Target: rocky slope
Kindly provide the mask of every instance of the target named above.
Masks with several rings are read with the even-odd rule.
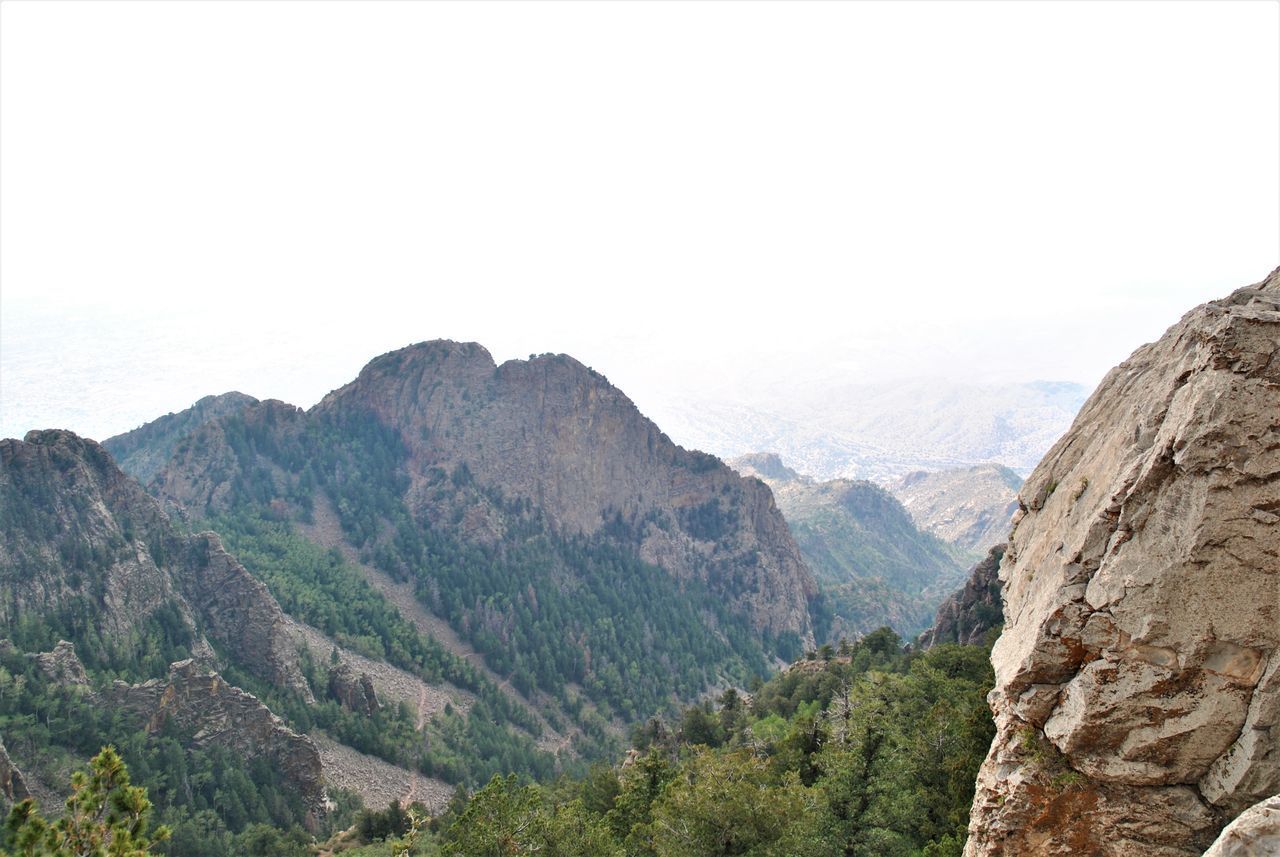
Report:
[[[974,566],[963,588],[946,599],[938,609],[933,625],[919,637],[919,643],[924,649],[944,643],[957,643],[967,645],[982,645],[990,631],[1003,623],[1000,579],[998,575],[1000,564],[1005,552],[1005,544],[993,546],[985,558]]]
[[[886,486],[908,511],[918,527],[960,547],[976,551],[986,551],[1005,540],[1011,525],[1011,517],[1017,509],[1017,492],[1023,480],[1015,471],[1001,465],[990,464],[973,467],[930,472],[917,470]]]
[[[777,454],[758,453],[733,459],[729,465],[744,475],[758,478],[770,487],[809,567],[813,570],[835,615],[828,638],[852,637],[888,625],[905,636],[913,635],[929,622],[941,598],[962,579],[967,560],[965,553],[916,528],[900,503],[885,490],[869,482],[844,479],[818,482],[787,468]]]
[[[169,636],[190,638],[191,653],[205,663],[216,663],[209,639],[223,647],[263,680],[310,696],[294,647],[286,633],[283,613],[264,586],[228,555],[214,533],[186,535],[175,529],[156,501],[117,467],[101,445],[62,430],[31,432],[24,441],[0,439],[0,628],[12,629],[21,618],[82,616],[110,647],[131,648],[140,627],[149,620],[181,626],[167,629]]]
[[[497,365],[481,345],[437,341],[414,346],[374,359],[354,382],[326,397],[314,410],[320,418],[367,409],[398,430],[410,453],[412,473],[439,467],[451,473],[464,464],[479,485],[498,487],[504,495],[533,501],[559,532],[594,534],[613,521],[635,529],[640,556],[679,577],[708,577],[713,567],[732,568],[740,606],[760,630],[775,634],[789,631],[812,640],[808,603],[816,589],[768,489],[742,478],[713,457],[677,447],[607,379],[566,355],[549,355]],[[430,504],[424,480],[416,479],[408,489],[410,506]]]
[[[1261,283],[1194,309],[1155,343],[1143,347],[1106,376],[1071,428],[1029,477],[1020,494],[1023,506],[1000,570],[1005,600],[1005,629],[992,654],[997,686],[991,696],[998,732],[978,779],[966,855],[1188,855],[1202,853],[1230,818],[1280,790],[1280,752],[1275,737],[1280,715],[1280,297],[1280,269]]]
[[[265,758],[298,790],[314,819],[326,810],[328,803],[320,755],[312,741],[294,732],[254,696],[229,684],[215,672],[200,669],[191,659],[172,663],[167,680],[153,679],[140,684],[114,683],[103,694],[103,702],[143,720],[147,734],[155,734],[171,728],[191,737],[190,744],[196,747],[223,747],[246,759]]]
[[[132,431],[110,438],[103,443],[122,469],[144,484],[154,478],[170,457],[177,442],[207,422],[238,411],[258,400],[240,392],[229,392],[219,395],[206,396],[180,413],[170,413]]]

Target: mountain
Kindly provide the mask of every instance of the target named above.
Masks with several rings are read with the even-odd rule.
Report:
[[[184,534],[175,529],[157,503],[118,469],[102,447],[66,431],[30,432],[25,440],[0,440],[0,628],[8,639],[4,648],[7,677],[20,676],[55,700],[66,696],[132,716],[137,732],[159,731],[171,710],[183,709],[182,725],[166,733],[190,746],[229,748],[244,767],[258,757],[272,759],[286,786],[301,803],[302,819],[315,826],[328,805],[318,752],[308,739],[288,729],[254,697],[234,688],[235,704],[214,712],[215,701],[227,696],[227,684],[215,670],[233,666],[305,702],[314,702],[284,615],[263,584],[251,577],[211,533]],[[201,684],[177,696],[159,679],[181,661],[181,675]],[[149,694],[149,704],[131,708],[112,696],[121,690]],[[115,687],[91,688],[90,677],[117,676]],[[133,687],[117,679],[123,675],[141,681]],[[39,746],[27,737],[13,748]],[[48,653],[40,649],[59,639]],[[88,722],[78,727],[92,734]]]
[[[220,395],[204,397],[180,413],[171,413],[156,419],[130,432],[109,439],[103,444],[124,470],[143,483],[150,481],[163,467],[170,457],[177,442],[207,422],[238,411],[259,400],[242,393],[231,392]]]
[[[831,378],[812,378],[717,401],[676,397],[654,400],[646,409],[678,442],[730,458],[764,449],[776,451],[800,470],[818,479],[850,478],[867,479],[885,484],[917,470],[938,471],[994,462],[1027,473],[1070,424],[1088,391],[1075,383],[1042,381],[1011,384],[956,383],[942,378],[859,384]]]
[[[1142,347],[1105,377],[1072,426],[1027,479],[1001,571],[1006,623],[992,654],[996,685],[990,697],[998,731],[978,778],[965,854],[1199,855],[1233,816],[1280,791],[1280,613],[1280,272],[1277,268],[1266,280],[1190,311],[1156,342]]]
[[[546,355],[498,365],[480,345],[439,341],[416,345],[375,359],[352,381],[306,412],[277,401],[249,402],[236,413],[192,425],[148,487],[166,502],[217,529],[241,555],[270,552],[272,539],[299,539],[343,554],[371,583],[472,652],[534,708],[597,736],[713,686],[762,673],[775,656],[788,657],[815,643],[810,603],[817,605],[817,587],[766,485],[739,476],[714,457],[677,447],[604,377],[565,355]],[[107,442],[109,448],[144,449],[138,437],[151,426]]]
[[[934,472],[915,471],[889,484],[888,488],[902,503],[920,528],[960,547],[976,551],[985,551],[1006,539],[1017,504],[1017,491],[1023,480],[1015,471],[1001,465],[989,464]]]
[[[817,482],[785,466],[778,454],[758,453],[731,460],[729,465],[744,475],[757,477],[770,487],[806,561],[814,573],[834,615],[829,639],[864,634],[887,624],[903,635],[913,635],[928,624],[941,599],[962,578],[969,559],[966,553],[915,527],[903,506],[886,491],[870,482],[845,479]]]

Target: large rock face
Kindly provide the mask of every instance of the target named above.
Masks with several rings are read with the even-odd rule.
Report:
[[[354,382],[326,397],[315,409],[321,414],[367,408],[400,431],[418,470],[439,466],[451,472],[464,464],[479,484],[500,487],[505,494],[533,501],[560,532],[596,534],[615,516],[639,529],[640,556],[678,576],[704,576],[712,567],[731,567],[747,611],[759,629],[774,634],[791,631],[812,642],[807,602],[817,589],[766,486],[743,478],[715,458],[676,446],[604,377],[566,355],[548,355],[496,365],[486,350],[477,344],[434,341],[375,358]],[[702,518],[714,519],[717,526],[699,526]]]
[[[1263,282],[1193,310],[1154,344],[1146,345],[1106,376],[1067,434],[1055,445],[1021,490],[1023,506],[1000,571],[1005,597],[1005,629],[992,654],[997,680],[991,699],[999,732],[979,776],[966,855],[1188,855],[1203,852],[1229,818],[1280,789],[1280,555],[1280,269]]]
[[[178,531],[154,499],[120,470],[101,446],[65,430],[30,432],[24,441],[0,439],[0,629],[12,627],[22,616],[86,615],[104,639],[127,647],[143,622],[171,610],[191,638],[191,653],[212,664],[214,656],[206,637],[220,644],[249,670],[269,681],[311,697],[281,610],[264,586],[225,552],[217,536],[209,532],[188,536]],[[55,653],[50,655],[50,669],[58,665]]]

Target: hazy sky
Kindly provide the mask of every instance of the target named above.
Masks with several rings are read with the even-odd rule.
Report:
[[[1280,262],[1280,13],[1277,2],[363,3],[327,2],[6,2],[0,5],[0,436],[58,424],[100,438],[231,387],[308,406],[379,352],[432,337],[481,340],[499,358],[565,351],[605,372],[642,404],[669,391],[709,394],[791,376],[876,379],[920,375],[997,380],[1064,379],[1088,383],[1195,304],[1260,279]]]

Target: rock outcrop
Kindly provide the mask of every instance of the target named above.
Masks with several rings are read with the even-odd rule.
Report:
[[[201,670],[191,659],[171,664],[168,680],[153,679],[133,686],[117,680],[103,695],[110,703],[143,719],[147,733],[156,734],[171,724],[194,747],[222,747],[245,759],[265,757],[298,792],[313,815],[318,818],[328,804],[319,752],[307,737],[295,733],[254,696],[229,684],[218,673]]]
[[[29,656],[34,660],[38,667],[51,681],[64,686],[88,686],[89,682],[85,668],[77,655],[73,644],[65,640],[59,640],[52,651],[39,653]]]
[[[944,643],[958,643],[966,645],[978,645],[983,643],[988,633],[1002,624],[1003,619],[999,570],[1006,546],[1000,543],[990,549],[986,557],[973,568],[963,588],[949,597],[938,609],[933,626],[919,637],[919,646],[927,648]]]
[[[1251,807],[1229,824],[1202,857],[1266,857],[1280,853],[1280,796],[1274,796]]]
[[[0,798],[4,798],[2,802],[11,805],[31,796],[22,773],[12,761],[2,740],[0,740]]]
[[[1017,493],[1023,480],[1015,471],[996,463],[930,472],[915,471],[886,486],[905,506],[918,527],[958,546],[980,552],[1004,542],[1011,525],[1011,518],[1018,508]]]
[[[267,680],[311,698],[280,608],[267,589],[226,552],[215,534],[184,535],[174,526],[157,502],[117,467],[108,453],[98,444],[65,430],[29,432],[25,440],[0,439],[0,627],[9,627],[22,615],[54,617],[68,613],[87,615],[108,642],[129,640],[145,621],[172,615],[190,639],[191,654],[210,664],[216,660],[206,638],[216,641],[246,668]],[[59,649],[49,654],[49,669],[59,670]]]
[[[377,697],[372,678],[366,673],[357,674],[347,663],[340,663],[332,668],[329,674],[328,687],[329,695],[347,709],[365,716],[373,716],[381,707]]]
[[[1198,308],[1107,375],[1065,435],[1022,486],[1020,511],[1000,571],[1005,601],[1005,628],[992,654],[997,686],[990,696],[998,733],[979,775],[966,855],[1200,855],[1231,817],[1280,790],[1280,358],[1280,269],[1266,280]]]

